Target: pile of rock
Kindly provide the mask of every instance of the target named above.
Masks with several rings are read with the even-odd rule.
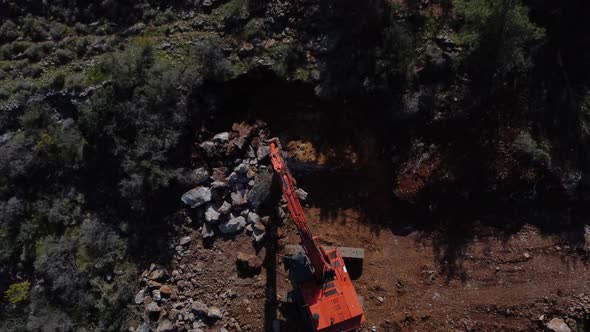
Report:
[[[171,275],[163,267],[152,264],[148,270],[144,271],[141,277],[144,287],[135,296],[135,304],[144,306],[144,322],[138,327],[137,331],[150,331],[150,321],[154,324],[157,332],[175,331],[179,328],[196,331],[207,328],[208,324],[223,319],[225,314],[221,309],[215,306],[207,306],[202,300],[196,300],[188,294],[197,286],[197,279],[186,280],[180,276],[185,273],[182,269],[174,270]],[[190,275],[196,275],[199,271],[191,271]]]
[[[198,149],[193,155],[199,165],[192,171],[191,180],[196,187],[184,193],[181,199],[186,205],[193,209],[198,221],[202,236],[206,238],[212,237],[217,233],[228,236],[245,230],[251,233],[254,241],[261,242],[265,235],[265,226],[270,218],[259,215],[258,208],[269,192],[272,178],[272,171],[269,167],[269,160],[268,130],[265,123],[259,122],[252,126],[244,122],[234,124],[231,132],[224,132],[213,135],[210,139],[198,143]]]

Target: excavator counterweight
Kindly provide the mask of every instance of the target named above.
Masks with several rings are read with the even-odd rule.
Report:
[[[350,331],[359,328],[365,320],[364,313],[357,294],[347,270],[341,253],[338,248],[332,248],[325,250],[322,245],[316,242],[307,224],[303,210],[296,194],[294,182],[278,147],[273,141],[270,145],[270,157],[274,171],[278,178],[284,198],[287,202],[290,214],[296,226],[300,236],[303,253],[297,255],[293,255],[289,264],[289,275],[295,291],[296,299],[303,309],[314,332],[333,332]]]

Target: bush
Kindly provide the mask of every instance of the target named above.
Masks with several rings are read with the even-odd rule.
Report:
[[[27,300],[29,296],[30,282],[26,281],[10,285],[8,289],[5,294],[5,298],[7,299],[9,303],[14,304],[18,304],[22,302]]]
[[[84,80],[82,76],[77,74],[73,74],[68,76],[65,81],[65,88],[73,91],[80,92],[85,88]]]
[[[25,35],[29,37],[34,41],[41,41],[49,39],[49,26],[47,22],[44,18],[38,17],[34,17],[29,13],[23,20],[22,28]]]
[[[462,23],[455,37],[459,42],[467,48],[467,53],[473,56],[468,60],[473,71],[478,72],[482,71],[482,66],[490,66],[489,70],[501,75],[505,75],[511,72],[527,70],[532,65],[531,56],[527,49],[544,37],[544,30],[533,23],[528,16],[529,8],[520,1],[502,2],[491,0],[459,0],[454,3],[456,15],[462,19]]]
[[[40,65],[35,64],[31,64],[23,69],[23,75],[27,77],[37,78],[40,77],[43,72],[43,70]]]
[[[25,52],[25,56],[31,61],[38,61],[52,50],[55,44],[52,42],[44,42],[42,43],[34,44],[29,47]]]
[[[19,36],[18,32],[17,31],[17,26],[14,22],[10,20],[6,20],[0,27],[0,41],[10,42],[18,38]]]
[[[551,157],[546,148],[538,144],[529,132],[521,132],[517,137],[514,142],[514,146],[518,155],[535,165],[539,165],[545,167],[550,167],[551,161]]]
[[[61,40],[64,36],[67,28],[65,25],[58,22],[51,22],[50,25],[49,34],[53,40]]]
[[[58,72],[53,76],[49,85],[50,88],[60,90],[64,87],[65,83],[65,79],[66,77],[64,73],[62,72]]]
[[[0,87],[0,99],[3,100],[8,99],[10,95],[9,91],[5,88],[4,87]]]
[[[70,62],[75,56],[72,51],[62,49],[58,49],[55,53],[55,59],[56,63],[62,65]]]
[[[75,49],[78,56],[84,56],[87,52],[88,48],[90,44],[87,38],[85,37],[78,39],[76,43]]]
[[[75,31],[79,34],[87,34],[89,33],[89,29],[88,26],[80,22],[76,22],[74,27]]]

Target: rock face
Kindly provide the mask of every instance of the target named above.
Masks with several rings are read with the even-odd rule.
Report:
[[[191,208],[195,208],[202,205],[207,202],[211,201],[211,193],[210,188],[202,187],[192,189],[184,194],[181,199],[183,203],[188,204]]]
[[[261,272],[262,262],[256,255],[252,255],[241,252],[238,252],[236,259],[236,263],[239,270],[242,274],[247,275],[257,274]]]
[[[558,332],[571,332],[571,330],[569,327],[562,319],[558,318],[553,318],[546,326],[549,331]]]

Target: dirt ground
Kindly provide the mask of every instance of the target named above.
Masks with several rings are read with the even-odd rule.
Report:
[[[573,327],[572,320],[565,317],[584,317],[590,307],[590,268],[582,256],[568,250],[559,236],[546,236],[534,227],[527,226],[509,237],[504,237],[493,229],[482,227],[456,257],[454,262],[441,261],[445,254],[437,235],[427,235],[417,231],[404,235],[396,235],[388,230],[377,231],[360,220],[359,210],[347,209],[327,214],[319,207],[312,206],[304,208],[314,233],[320,235],[324,244],[361,247],[366,248],[362,275],[353,282],[358,293],[364,297],[367,322],[363,328],[369,332],[374,325],[377,331],[538,331],[543,329],[544,323],[555,317],[562,317]],[[218,239],[211,248],[198,248],[190,261],[198,261],[201,272],[199,294],[211,294],[210,302],[218,301],[236,321],[236,326],[225,326],[229,330],[261,331],[272,328],[274,320],[280,320],[281,331],[305,331],[295,314],[280,304],[281,295],[290,288],[281,260],[281,245],[298,242],[298,236],[292,224],[285,224],[278,229],[278,251],[274,252],[267,247],[259,248],[258,255],[266,264],[260,276],[240,278],[232,261],[237,251],[256,253],[249,236],[242,234],[231,240]]]

